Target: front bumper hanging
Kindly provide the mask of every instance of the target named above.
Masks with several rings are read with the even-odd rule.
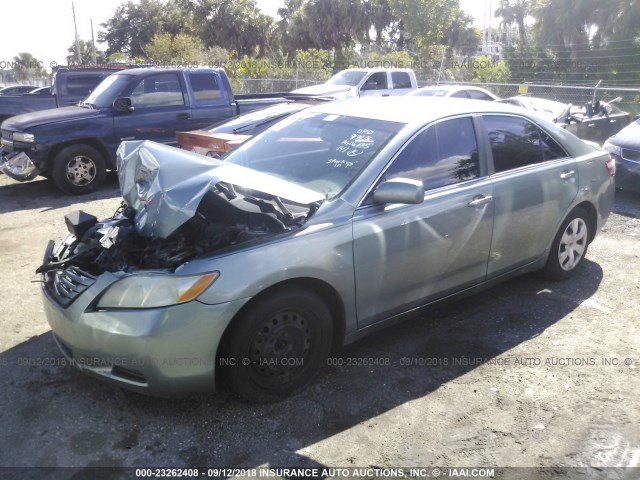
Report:
[[[3,149],[0,152],[0,170],[8,176],[18,181],[22,182],[31,180],[40,174],[40,171],[26,153],[22,152],[8,152]]]

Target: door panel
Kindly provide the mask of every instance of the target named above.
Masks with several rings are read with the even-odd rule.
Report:
[[[422,204],[414,205],[370,205],[357,210],[353,220],[354,242],[354,258],[357,292],[358,323],[361,327],[483,281],[486,275],[493,219],[493,187],[491,181],[482,176],[474,123],[471,117],[458,117],[434,123],[416,134],[405,146],[381,177],[380,183],[392,178],[407,178],[420,181],[427,192]]]
[[[468,206],[476,197],[492,197],[492,184],[485,179],[461,187],[449,187],[438,193],[426,195],[424,203],[417,205],[402,205],[370,206],[358,210],[353,221],[355,277],[357,294],[358,324],[359,328],[483,281],[486,275],[493,219],[493,204],[489,202],[478,206]]]
[[[488,270],[489,278],[540,259],[554,237],[560,224],[577,194],[578,188],[578,172],[575,162],[549,134],[527,119],[506,115],[485,115],[482,121],[487,132],[492,154],[494,174],[492,178],[494,190],[495,214],[492,244]]]
[[[493,177],[495,208],[495,221],[488,272],[489,276],[497,275],[534,261],[542,255],[555,235],[560,223],[566,214],[578,191],[577,170],[574,159],[568,159],[553,161],[498,175]]]
[[[179,130],[189,130],[192,124],[191,115],[191,108],[185,103],[184,88],[178,75],[174,73],[161,73],[157,75],[145,77],[135,86],[130,94],[134,111],[125,113],[117,113],[114,119],[116,135],[116,140],[151,140],[163,143],[176,143],[175,132]]]

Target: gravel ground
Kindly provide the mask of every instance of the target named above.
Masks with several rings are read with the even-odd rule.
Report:
[[[84,197],[63,197],[46,179],[18,184],[0,174],[0,316],[3,326],[0,332],[0,467],[79,467],[72,478],[108,478],[93,474],[81,477],[84,467],[312,467],[593,467],[584,478],[607,474],[607,478],[639,478],[640,470],[610,471],[599,467],[640,467],[640,329],[636,307],[640,292],[640,195],[618,192],[614,213],[591,247],[581,271],[571,280],[554,284],[531,274],[385,330],[340,350],[318,383],[300,394],[275,405],[252,405],[238,400],[226,393],[177,401],[151,398],[127,392],[86,377],[66,364],[54,344],[41,305],[35,268],[40,265],[46,241],[64,236],[63,214],[81,208],[99,217],[110,216],[121,200],[114,175],[100,192]],[[518,478],[540,478],[542,470],[521,471]],[[10,478],[14,471],[0,469],[0,478]]]

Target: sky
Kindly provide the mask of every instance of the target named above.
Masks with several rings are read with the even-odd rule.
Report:
[[[42,62],[47,69],[53,62],[65,65],[68,47],[74,42],[74,29],[71,0],[21,0],[3,2],[2,11],[2,28],[0,28],[0,69],[11,67],[8,65],[19,52],[29,52]],[[125,0],[74,0],[78,32],[80,39],[91,40],[91,22],[92,20],[96,42],[101,23],[105,22]],[[487,24],[485,12],[497,8],[498,0],[460,0],[461,7],[473,16],[477,27],[482,28]],[[256,0],[263,13],[276,17],[278,8],[283,4],[283,0]],[[107,46],[97,43],[98,48],[104,50]],[[497,26],[498,21],[494,19],[492,25]]]

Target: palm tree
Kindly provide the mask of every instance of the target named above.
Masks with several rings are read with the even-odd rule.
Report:
[[[495,11],[495,15],[501,17],[502,19],[501,25],[508,26],[515,23],[517,25],[521,44],[526,45],[527,41],[526,36],[525,23],[525,18],[531,14],[533,9],[534,0],[500,0],[500,7]]]

